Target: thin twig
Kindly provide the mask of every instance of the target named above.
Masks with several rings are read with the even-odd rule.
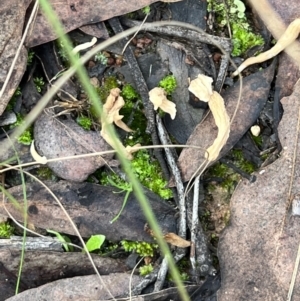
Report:
[[[287,301],[291,301],[291,300],[293,293],[294,288],[297,275],[299,266],[300,258],[300,243],[298,247],[297,255],[296,259],[292,276],[291,282],[289,288],[287,299]]]
[[[187,39],[195,43],[204,43],[208,44],[213,45],[219,48],[221,44],[226,53],[231,53],[232,47],[232,43],[230,39],[214,36],[208,34],[201,30],[195,30],[182,25],[182,28],[176,28],[171,25],[166,24],[166,26],[162,27],[152,27],[147,30],[153,32],[160,33],[183,39]],[[123,24],[129,27],[140,25],[141,22],[123,18],[120,20]],[[151,24],[152,23],[145,23],[144,25]],[[173,22],[175,21],[170,21]]]
[[[143,25],[147,19],[149,15],[149,13],[147,14],[146,15],[140,26],[140,27],[136,32],[127,42],[123,48],[122,52],[120,53],[123,55],[126,49],[130,43],[135,37],[139,32],[141,29]]]
[[[174,176],[176,186],[178,195],[178,200],[179,214],[180,212],[179,219],[179,228],[178,232],[179,236],[180,236],[185,239],[186,237],[186,211],[184,193],[184,188],[181,177],[179,168],[178,167],[170,149],[166,148],[164,148],[165,151],[168,164]],[[163,145],[167,145],[168,141],[168,135],[162,123],[161,119],[157,114],[156,119],[157,125],[159,138]]]
[[[194,275],[196,275],[196,256],[195,252],[196,240],[196,234],[198,227],[199,219],[198,215],[199,197],[200,176],[197,176],[195,179],[194,189],[194,193],[192,211],[191,225],[190,229],[191,233],[191,244],[190,259],[193,271],[194,271]]]

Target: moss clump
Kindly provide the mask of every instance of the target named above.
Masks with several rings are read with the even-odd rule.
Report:
[[[145,276],[149,274],[153,271],[153,267],[152,264],[147,264],[149,265],[145,265],[139,268],[139,272],[141,276]]]
[[[254,142],[258,147],[259,148],[261,148],[263,143],[263,140],[261,135],[257,136],[255,136],[251,134],[251,137]]]
[[[138,94],[133,87],[129,84],[125,84],[122,89],[122,92],[121,92],[123,99],[124,97],[125,102],[127,101],[131,101],[136,100],[139,96]]]
[[[244,157],[242,150],[234,149],[231,152],[231,156],[235,165],[242,170],[247,173],[252,173],[256,170],[256,166],[251,162],[247,161]]]
[[[177,86],[177,84],[175,76],[171,75],[168,75],[159,82],[159,87],[163,88],[166,92],[168,95],[172,94]]]
[[[93,123],[93,121],[89,118],[85,116],[78,116],[76,120],[77,124],[81,126],[82,128],[86,130],[90,130]]]
[[[107,65],[108,59],[104,53],[102,52],[100,52],[96,54],[94,58],[96,62],[97,61],[99,62],[103,65]]]
[[[30,145],[33,139],[33,130],[32,126],[31,126],[22,133],[18,139],[18,142],[25,145]],[[17,121],[10,126],[10,129],[12,129],[16,127],[21,125],[23,123],[24,119],[22,115],[18,114],[17,115]]]
[[[54,178],[55,178],[55,176],[51,169],[45,166],[40,167],[37,171],[37,175],[42,179],[46,180],[50,180]]]
[[[0,238],[10,238],[10,236],[12,236],[14,231],[14,227],[12,226],[7,222],[4,222],[0,223]]]
[[[166,199],[170,199],[173,195],[171,189],[167,188],[167,181],[162,177],[162,173],[159,164],[156,160],[151,159],[148,151],[144,150],[141,150],[134,154],[134,158],[131,163],[132,163],[132,167],[135,174],[142,184],[149,189],[160,196],[161,198]]]
[[[32,64],[35,54],[35,52],[31,50],[29,50],[28,53],[27,62],[27,66],[30,66]]]
[[[109,76],[105,78],[102,86],[97,88],[96,89],[102,103],[106,103],[105,102],[109,94],[111,89],[116,88],[119,86],[117,81],[116,77],[112,76]]]
[[[42,77],[37,77],[33,79],[33,81],[37,90],[37,92],[41,93],[39,92],[41,92],[43,87],[45,84],[45,83]]]
[[[164,199],[168,199],[172,198],[173,194],[171,189],[166,188],[167,182],[162,176],[161,170],[159,165],[157,161],[152,159],[148,151],[146,150],[141,150],[134,154],[134,158],[131,162],[133,171],[141,183],[146,187]],[[120,189],[127,190],[129,184],[117,175],[112,173],[110,174],[103,172],[100,177],[100,183],[103,185],[111,185],[111,182],[115,183]]]
[[[262,37],[251,32],[249,32],[249,25],[248,27],[244,27],[244,25],[238,24],[232,24],[231,27],[232,27],[233,43],[233,47],[232,56],[238,56],[244,53],[249,49],[255,46],[259,46],[264,44],[264,41]]]
[[[126,252],[130,252],[134,251],[135,252],[141,256],[147,257],[147,256],[151,257],[155,256],[154,255],[155,250],[158,248],[158,245],[153,243],[143,242],[132,241],[122,240],[121,243],[122,246]]]
[[[227,190],[229,194],[232,193],[236,185],[240,178],[240,175],[236,173],[229,167],[222,163],[218,162],[212,166],[208,171],[207,175],[211,177],[216,177],[224,179],[223,180],[220,186]],[[244,158],[242,150],[234,149],[226,156],[231,160],[234,165],[245,172],[250,174],[256,170],[255,165]],[[215,189],[211,184],[209,188]]]
[[[265,43],[261,36],[251,32],[251,28],[247,20],[245,13],[246,8],[244,4],[241,0],[226,0],[226,6],[223,0],[208,0],[208,6],[207,10],[210,12],[213,11],[216,15],[216,19],[219,27],[222,28],[228,24],[230,27],[232,32],[233,46],[232,56],[237,56],[242,55],[249,49],[255,46],[262,45]]]

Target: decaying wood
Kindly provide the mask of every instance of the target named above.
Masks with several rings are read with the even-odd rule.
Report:
[[[36,301],[44,299],[51,300],[60,300],[69,301],[78,300],[82,301],[101,300],[107,300],[111,299],[111,296],[118,297],[127,297],[129,294],[129,284],[131,284],[130,290],[136,285],[140,278],[140,276],[121,273],[106,275],[102,277],[104,283],[100,283],[98,277],[94,275],[69,278],[55,281],[37,288],[27,290],[15,296],[8,299],[10,301],[22,301],[27,300]],[[107,293],[109,289],[111,294]]]
[[[27,237],[24,245],[23,241],[23,237],[17,236],[11,236],[10,239],[0,239],[0,250],[2,249],[9,248],[10,250],[19,251],[24,247],[25,251],[31,250],[40,251],[54,251],[61,252],[63,251],[62,247],[62,243],[56,238],[46,237]]]
[[[87,256],[81,252],[58,252],[50,251],[26,250],[25,255],[21,278],[27,289],[39,286],[49,282],[64,278],[78,276],[91,275],[95,273]],[[125,264],[125,260],[106,257],[102,257],[96,254],[91,254],[94,262],[100,274],[105,275],[112,273],[126,272],[128,269]],[[0,249],[0,261],[9,272],[17,278],[21,255],[21,251],[7,249]],[[9,280],[15,281],[10,276]],[[0,268],[0,274],[3,272]]]

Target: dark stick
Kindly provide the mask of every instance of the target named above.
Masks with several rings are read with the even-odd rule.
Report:
[[[224,164],[231,168],[232,169],[237,173],[241,175],[243,177],[249,180],[250,183],[254,183],[256,181],[256,177],[255,175],[251,175],[245,172],[236,166],[231,162],[227,159],[223,158],[222,157],[219,161]]]
[[[282,146],[279,138],[278,131],[278,126],[281,118],[280,113],[280,89],[279,87],[275,87],[274,99],[273,104],[273,130],[275,137],[275,138],[277,145],[277,153],[280,153],[282,149]]]
[[[204,32],[198,32],[188,29],[181,27],[176,27],[167,25],[163,27],[154,27],[146,30],[153,32],[160,33],[180,38],[189,40],[196,44],[203,43],[213,45],[218,47],[218,45],[222,45],[223,49],[228,53],[231,53],[232,48],[232,44],[230,39],[210,35]],[[121,20],[123,24],[129,27],[137,26],[141,24],[141,22],[123,18]],[[148,22],[144,24],[149,24]]]

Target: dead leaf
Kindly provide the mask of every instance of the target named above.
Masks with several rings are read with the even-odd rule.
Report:
[[[256,120],[268,97],[271,82],[273,78],[274,70],[274,66],[271,66],[263,71],[258,72],[243,79],[243,88],[240,107],[234,120],[230,128],[230,135],[228,140],[221,152],[221,156],[228,152],[252,125]],[[188,140],[187,145],[196,145],[206,150],[213,143],[218,131],[215,125],[214,119],[212,115],[209,115],[206,119],[197,126]],[[181,152],[178,163],[182,173],[183,181],[188,181],[203,161],[204,157],[204,152],[199,152],[198,149],[186,148]],[[226,109],[229,116],[231,116],[235,110],[239,93],[239,81],[234,86],[228,89],[223,95],[226,105]]]
[[[171,116],[171,119],[175,119],[176,113],[176,107],[175,103],[172,102],[167,99],[167,94],[164,89],[159,87],[156,87],[149,91],[149,98],[151,102],[152,102],[154,106],[154,110],[156,110],[159,108],[163,111],[167,113]]]
[[[137,241],[144,241],[153,242],[152,237],[144,231],[144,226],[147,222],[138,201],[133,193],[130,193],[126,205],[119,218],[112,225],[110,222],[119,212],[122,206],[126,192],[115,193],[116,187],[102,186],[86,182],[78,183],[63,181],[55,183],[46,180],[46,184],[60,200],[77,226],[82,236],[85,237],[100,233],[106,236],[107,240],[115,241],[119,241],[123,239]],[[27,183],[28,217],[29,222],[42,229],[51,229],[61,233],[76,235],[69,221],[56,202],[46,189],[38,183]],[[144,192],[156,217],[159,221],[159,225],[164,233],[175,232],[175,210],[158,196],[144,187]],[[22,222],[24,214],[22,210],[18,210],[14,204],[7,202],[6,207],[9,211],[17,220]],[[16,186],[8,190],[15,198],[22,205],[24,200],[22,186]],[[1,201],[0,206],[0,215],[8,216]]]
[[[218,254],[221,268],[222,286],[218,293],[218,301],[232,301],[249,300],[253,301],[270,300],[287,300],[288,291],[295,263],[300,237],[300,219],[296,216],[291,216],[287,208],[291,198],[300,191],[299,171],[300,161],[300,150],[299,146],[300,132],[300,108],[299,104],[300,94],[300,82],[298,81],[292,95],[281,100],[284,110],[284,114],[278,128],[279,136],[283,149],[280,157],[271,165],[256,173],[257,180],[254,184],[244,180],[239,184],[231,200],[231,221],[220,237]],[[300,273],[298,272],[292,300],[299,300],[300,292]]]
[[[64,31],[67,33],[84,25],[98,23],[109,19],[116,16],[120,16],[139,9],[158,1],[156,0],[141,0],[137,1],[117,0],[112,0],[108,2],[103,0],[75,0],[71,2],[63,0],[64,1],[49,0],[50,3],[58,16],[64,27]],[[26,47],[33,47],[56,39],[57,37],[49,24],[47,19],[40,9],[37,15],[32,33],[28,38],[26,42]]]
[[[2,0],[0,10],[0,64],[1,68],[0,77],[0,89],[1,89],[6,78],[10,67],[11,67],[16,51],[20,44],[26,10],[31,1],[7,0]],[[3,113],[9,101],[13,95],[20,82],[23,75],[26,69],[27,63],[27,50],[23,46],[9,82],[0,101],[0,116]]]
[[[82,276],[58,280],[44,285],[37,288],[27,290],[8,299],[11,301],[20,301],[27,300],[36,301],[44,299],[46,295],[48,300],[60,300],[69,301],[78,300],[82,301],[101,300],[107,300],[111,299],[111,294],[116,297],[127,297],[129,294],[129,284],[131,284],[131,289],[138,285],[142,279],[141,276],[126,274],[128,273],[119,273],[112,274],[101,276],[105,285],[102,285],[97,275]],[[107,291],[109,288],[110,294]]]
[[[26,250],[22,271],[22,281],[27,284],[31,288],[36,287],[52,281],[70,276],[80,276],[94,274],[94,271],[86,254],[79,252],[62,252],[30,250]],[[96,254],[91,254],[94,262],[100,274],[116,273],[128,271],[125,264],[125,260],[106,257],[102,257]],[[18,275],[18,269],[21,253],[21,251],[5,248],[1,248],[0,253],[0,262],[4,263],[6,269],[7,269],[14,275]]]
[[[36,150],[40,156],[45,157],[49,160],[49,159],[104,151],[112,149],[97,132],[87,131],[82,128],[73,120],[60,120],[54,117],[52,113],[50,111],[41,115],[36,121],[34,127],[34,133]],[[79,182],[83,181],[92,173],[107,162],[111,161],[113,154],[109,154],[102,157],[98,156],[59,161],[47,163],[48,166],[60,177],[67,180]],[[44,158],[42,162],[47,162]]]
[[[189,247],[191,244],[191,242],[184,239],[174,233],[168,233],[166,234],[165,234],[163,238],[164,238],[166,242],[171,244],[171,245],[183,248]]]

